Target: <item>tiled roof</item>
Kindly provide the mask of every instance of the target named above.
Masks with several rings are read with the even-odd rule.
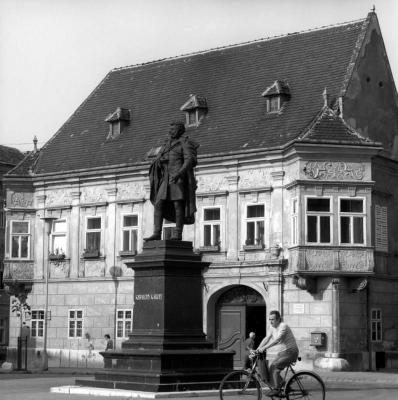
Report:
[[[14,166],[20,162],[24,157],[24,154],[20,151],[18,149],[2,145],[0,145],[0,163],[5,164],[12,166]]]
[[[363,31],[368,25],[366,19],[356,22],[242,44],[140,65],[112,70],[87,99],[44,147],[36,165],[35,173],[52,173],[125,164],[131,165],[144,161],[148,150],[161,144],[166,136],[170,120],[183,117],[183,112],[179,110],[193,92],[207,99],[208,112],[198,127],[188,128],[186,134],[200,143],[199,155],[281,146],[297,138],[314,119],[323,105],[322,92],[326,86],[332,103],[341,94],[352,70],[353,56],[357,51],[363,37]],[[266,114],[266,100],[262,96],[264,90],[278,80],[289,84],[291,99],[285,103],[281,113]],[[107,141],[109,125],[103,120],[118,107],[131,110],[132,119],[121,135],[115,140]]]
[[[37,164],[41,154],[41,151],[31,151],[11,170],[5,175],[21,175],[19,176],[31,175],[36,169]]]
[[[330,142],[338,142],[348,144],[348,143],[355,144],[367,144],[376,145],[376,143],[361,135],[351,127],[331,109],[327,106],[324,106],[318,116],[313,120],[305,130],[303,134],[299,136],[298,140],[305,142]]]

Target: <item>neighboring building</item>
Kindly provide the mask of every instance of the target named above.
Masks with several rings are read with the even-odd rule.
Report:
[[[2,360],[5,354],[5,350],[8,345],[9,317],[10,307],[10,300],[9,296],[4,289],[3,280],[4,264],[3,266],[4,254],[5,230],[5,221],[6,221],[4,209],[6,205],[5,198],[5,191],[3,185],[3,175],[15,167],[24,157],[23,153],[17,149],[1,145],[0,146],[0,361]]]
[[[104,334],[110,333],[119,348],[132,326],[134,308],[133,275],[123,264],[141,250],[143,237],[152,233],[153,208],[149,201],[148,166],[165,137],[171,120],[186,115],[187,135],[200,143],[197,177],[197,212],[195,225],[185,227],[184,236],[211,263],[203,278],[204,330],[218,349],[236,349],[236,365],[241,364],[243,339],[253,330],[260,339],[266,332],[268,311],[279,308],[297,337],[305,367],[342,365],[346,360],[357,370],[392,365],[398,346],[398,275],[397,271],[398,235],[398,114],[396,91],[375,12],[363,20],[112,70],[40,152],[34,153],[7,175],[7,230],[5,279],[17,279],[31,289],[27,302],[32,306],[30,348],[30,361],[39,363],[46,339],[52,366],[101,365],[99,351],[105,349]],[[18,333],[18,320],[12,317],[10,332],[10,358]],[[43,217],[55,217],[47,237]],[[47,308],[47,339],[44,331]]]

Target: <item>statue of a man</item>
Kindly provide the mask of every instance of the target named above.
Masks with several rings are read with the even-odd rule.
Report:
[[[150,199],[154,207],[154,232],[150,237],[144,238],[145,241],[160,240],[164,218],[168,220],[177,223],[170,239],[173,240],[181,240],[183,228],[184,224],[193,224],[195,220],[196,204],[195,200],[196,182],[194,175],[193,170],[197,163],[197,149],[199,145],[187,137],[182,137],[185,131],[184,123],[177,121],[171,123],[168,135],[169,137],[165,144],[161,148],[156,158],[151,165],[149,170],[150,186]]]

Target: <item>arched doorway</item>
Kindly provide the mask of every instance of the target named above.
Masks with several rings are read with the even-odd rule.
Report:
[[[245,352],[245,348],[244,344],[245,340],[252,331],[256,333],[256,347],[266,334],[266,306],[261,294],[253,289],[246,286],[237,286],[228,290],[221,295],[216,303],[215,321],[216,331],[216,344],[218,349],[223,350],[235,350],[234,363],[234,367],[239,368],[243,367]]]

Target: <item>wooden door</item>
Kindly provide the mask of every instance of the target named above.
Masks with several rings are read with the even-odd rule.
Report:
[[[218,326],[217,339],[218,349],[223,350],[231,350],[235,351],[234,360],[234,368],[242,368],[244,363],[245,349],[244,350],[246,319],[246,305],[221,305],[218,314]]]

